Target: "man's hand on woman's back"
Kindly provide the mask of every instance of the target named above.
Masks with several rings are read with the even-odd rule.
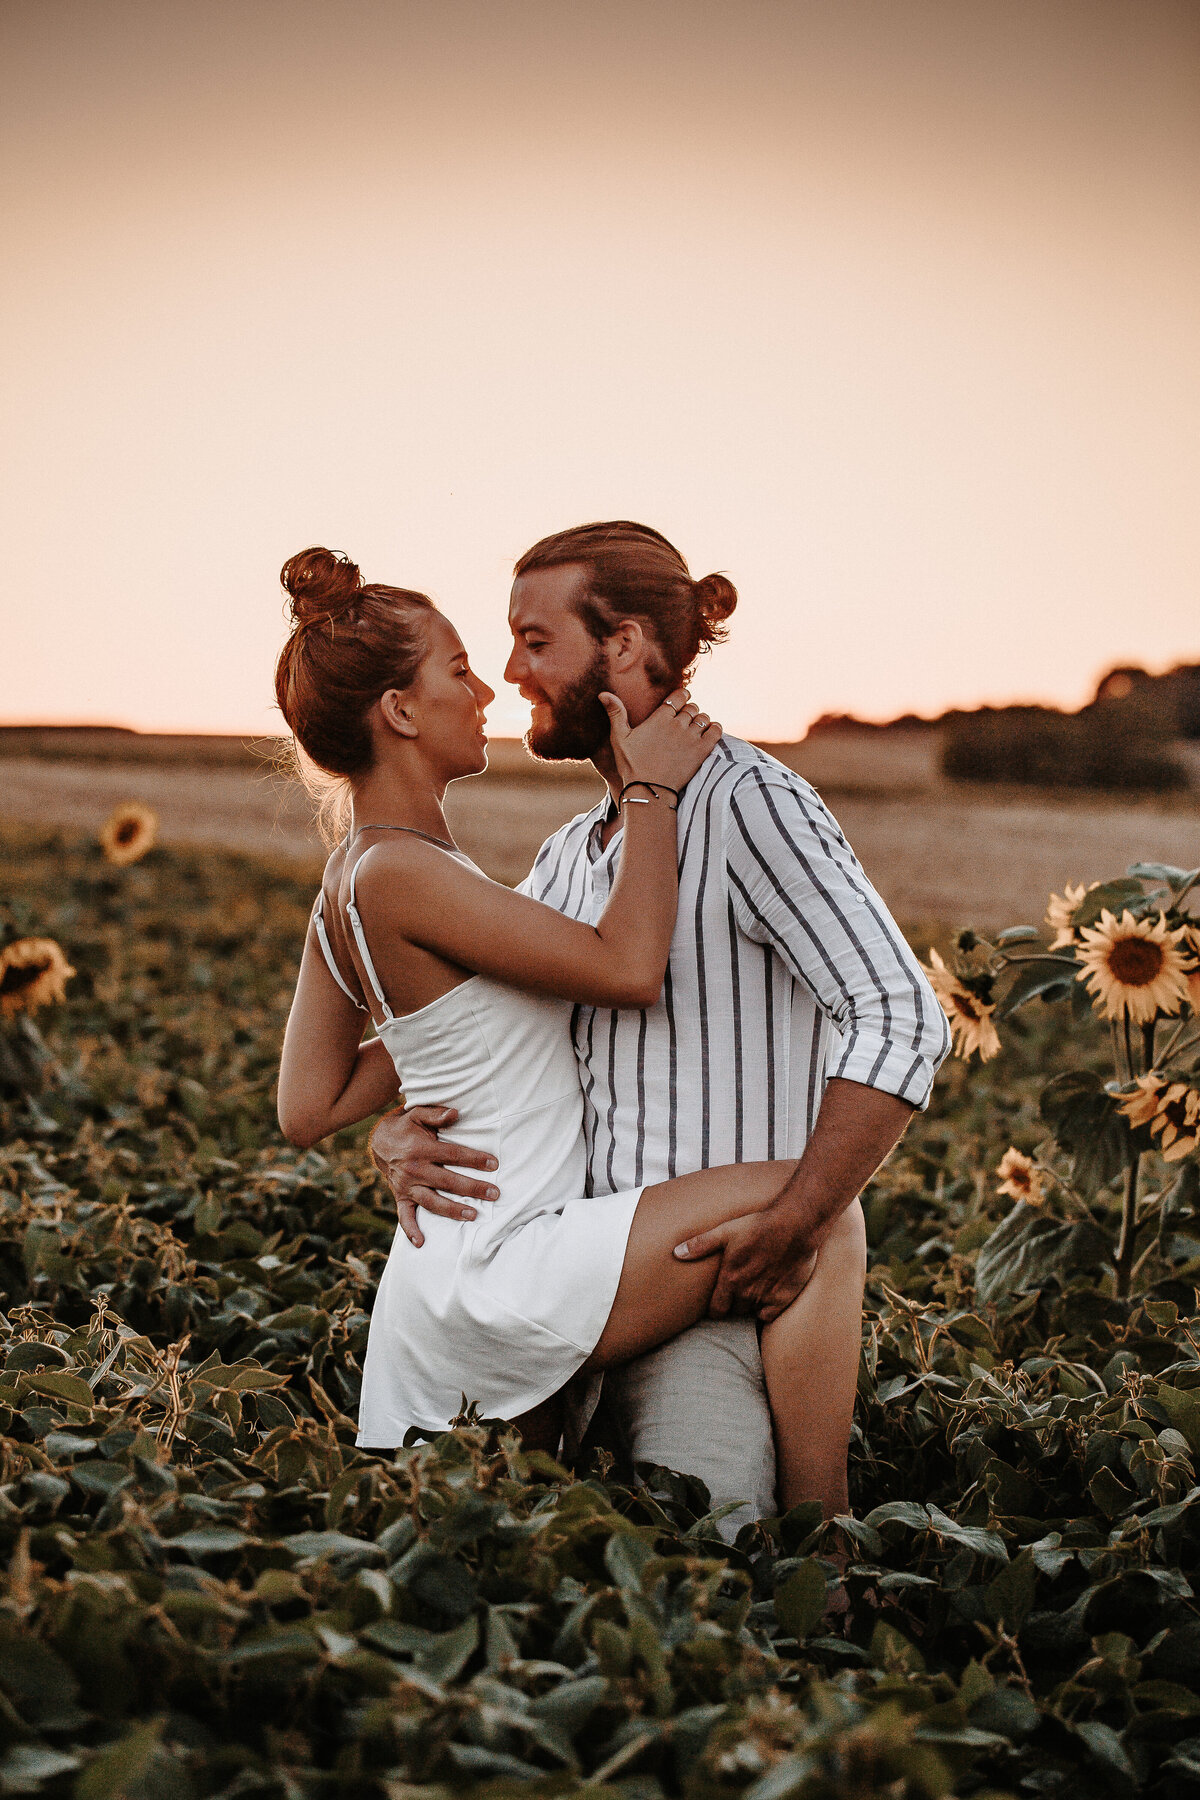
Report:
[[[475,1208],[447,1195],[485,1202],[497,1200],[500,1190],[485,1180],[477,1180],[460,1172],[463,1167],[493,1172],[498,1164],[489,1153],[440,1139],[437,1132],[455,1123],[459,1114],[453,1107],[427,1105],[387,1112],[376,1122],[367,1145],[372,1162],[384,1177],[395,1199],[400,1227],[417,1249],[425,1242],[417,1220],[417,1207],[460,1222],[476,1218]]]

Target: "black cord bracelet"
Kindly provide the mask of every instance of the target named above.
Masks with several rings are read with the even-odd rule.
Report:
[[[657,797],[657,790],[661,789],[674,796],[675,805],[671,810],[678,811],[680,792],[667,784],[645,780],[631,780],[624,785],[619,794],[617,803],[618,809],[624,801],[626,793],[632,788],[640,786],[646,787]]]

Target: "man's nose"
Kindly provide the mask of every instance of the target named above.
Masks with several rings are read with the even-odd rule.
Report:
[[[524,654],[522,646],[515,644],[504,670],[503,678],[510,684],[517,685],[524,679],[527,672],[527,659]]]

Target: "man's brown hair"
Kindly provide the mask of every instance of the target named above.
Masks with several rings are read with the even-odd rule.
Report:
[[[535,543],[514,565],[517,577],[541,569],[578,564],[587,569],[587,589],[578,604],[579,616],[597,643],[610,636],[623,619],[638,620],[659,652],[660,666],[649,670],[651,677],[669,691],[689,676],[699,653],[728,636],[725,622],[737,604],[737,590],[723,574],[710,574],[694,582],[682,554],[661,534],[640,523],[619,520],[586,524],[556,533]]]

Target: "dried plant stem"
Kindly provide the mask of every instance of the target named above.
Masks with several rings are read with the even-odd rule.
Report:
[[[1056,1184],[1060,1191],[1077,1205],[1083,1217],[1090,1218],[1094,1216],[1087,1200],[1050,1165],[1035,1154],[1033,1161],[1035,1169],[1045,1174]]]
[[[1191,1037],[1183,1039],[1181,1044],[1179,1040],[1186,1026],[1195,1024],[1196,1020],[1194,1015],[1180,1022],[1175,1032],[1162,1047],[1158,1060],[1164,1064],[1173,1053],[1181,1053],[1190,1050],[1200,1043],[1200,1031]]]
[[[1141,1154],[1136,1154],[1129,1168],[1123,1202],[1121,1225],[1114,1265],[1115,1273],[1115,1293],[1117,1298],[1128,1299],[1133,1275],[1137,1222],[1137,1204]]]

